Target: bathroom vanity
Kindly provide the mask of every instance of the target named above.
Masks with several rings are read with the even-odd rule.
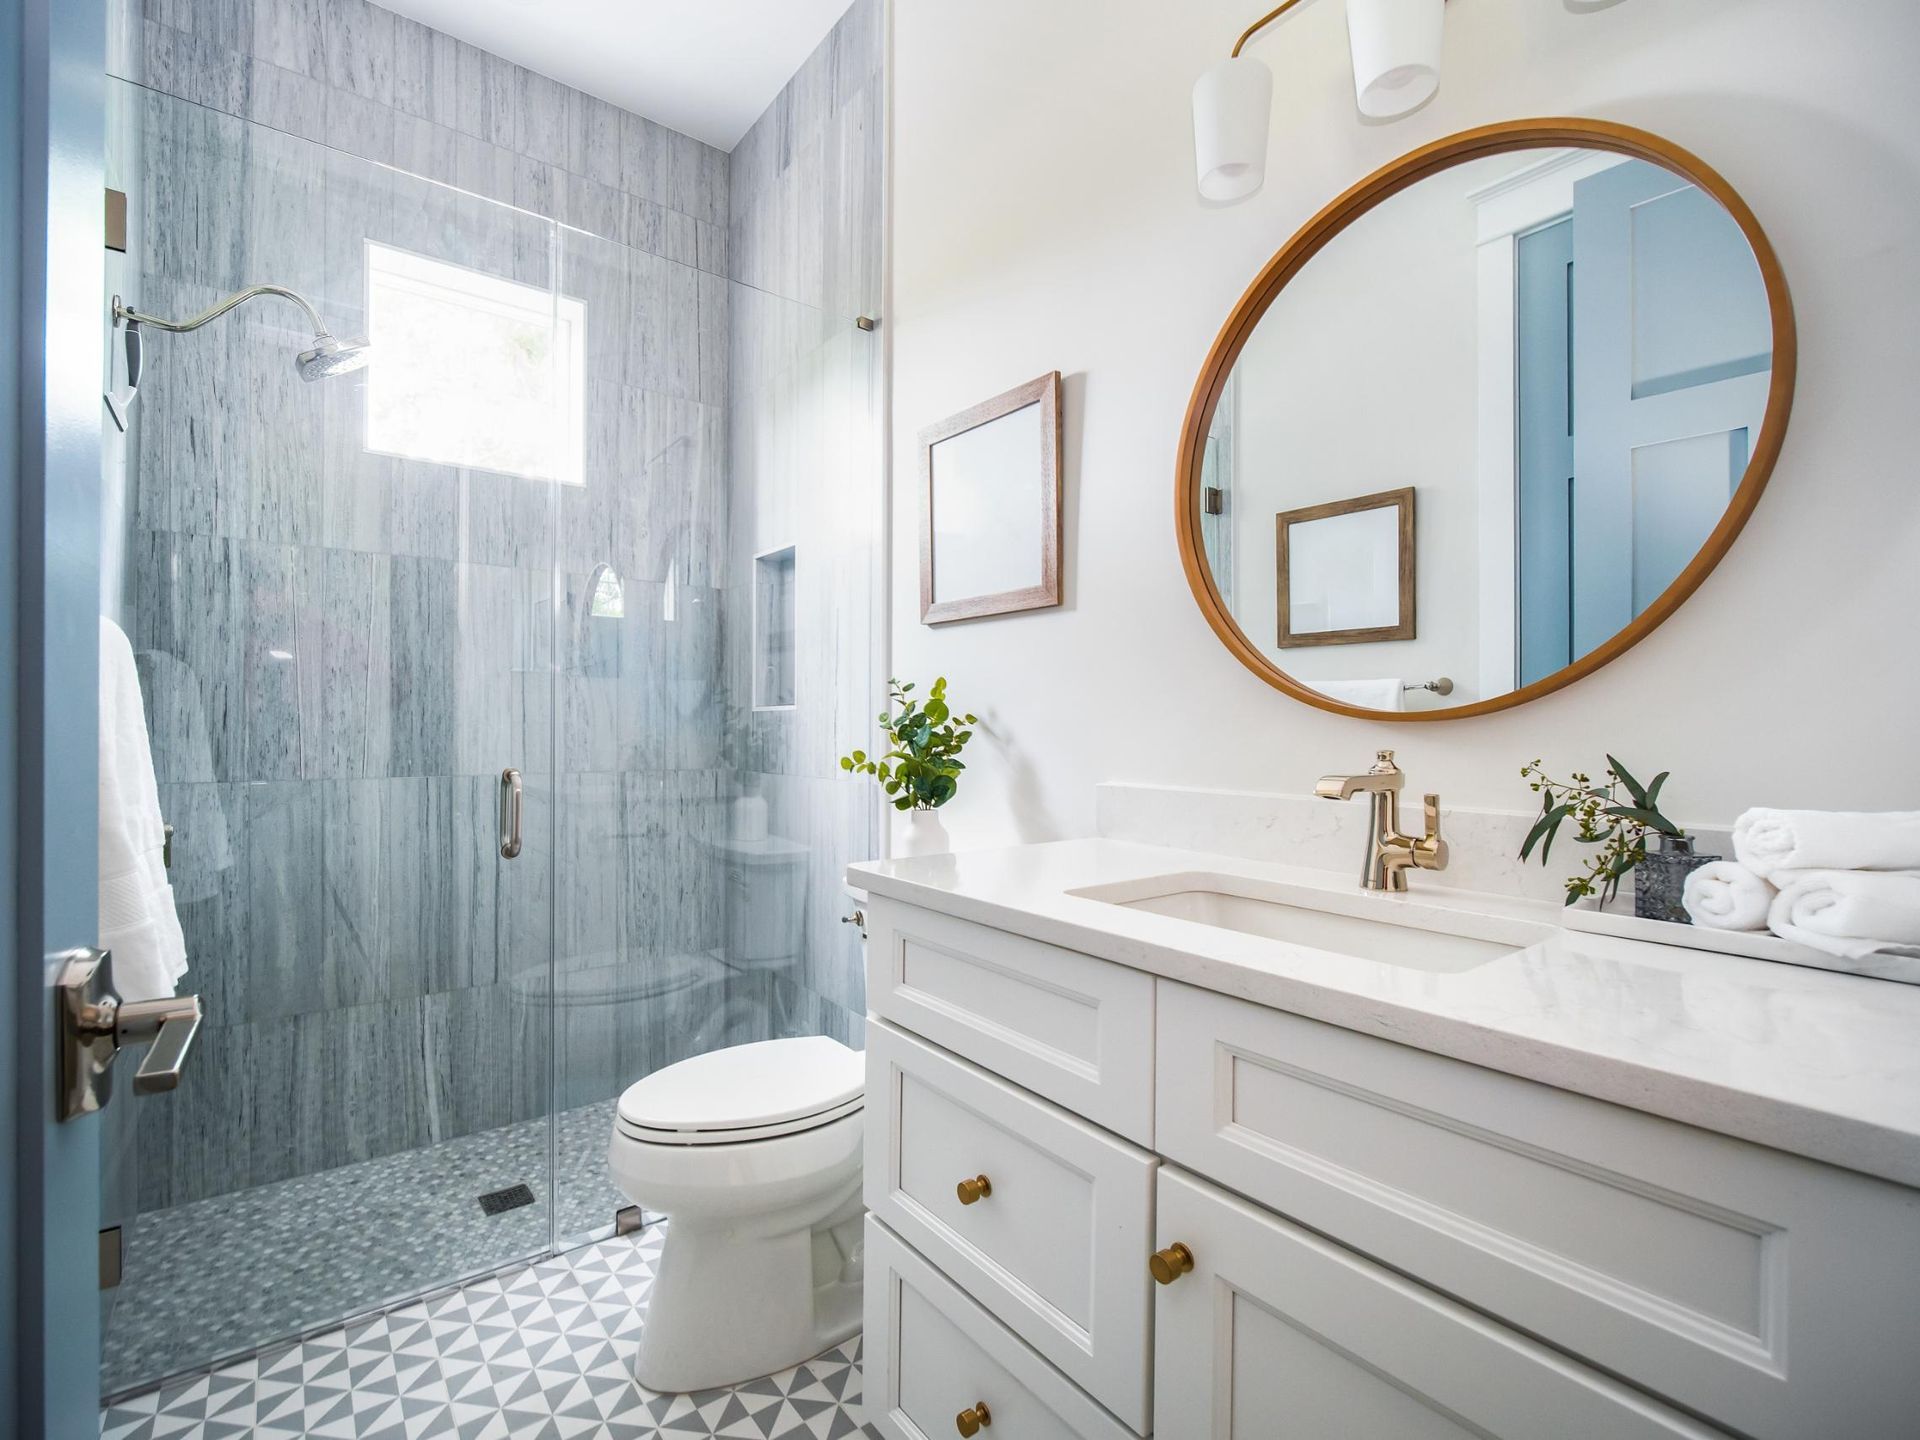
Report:
[[[1347,876],[1100,839],[855,866],[851,878],[868,890],[866,1370],[868,1417],[887,1436],[1439,1437],[1908,1436],[1920,1412],[1920,990],[1564,929],[1543,903],[1434,889],[1367,895]]]

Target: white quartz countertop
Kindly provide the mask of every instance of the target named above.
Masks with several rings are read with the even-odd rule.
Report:
[[[847,877],[873,894],[1022,934],[1144,971],[1920,1188],[1920,987],[1564,929],[1557,906],[1422,885],[1416,874],[1406,895],[1363,894],[1355,876],[1096,838],[860,864]],[[1324,890],[1346,911],[1423,928],[1444,928],[1449,911],[1533,921],[1551,928],[1539,942],[1458,973],[1433,973],[1231,931],[1068,893],[1181,872],[1203,872]]]

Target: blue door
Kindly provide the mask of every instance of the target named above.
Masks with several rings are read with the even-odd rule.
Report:
[[[1771,369],[1771,323],[1759,267],[1735,221],[1710,195],[1660,167],[1636,159],[1577,182],[1572,219],[1573,411],[1573,655],[1583,655],[1616,634],[1673,582],[1714,528],[1742,477],[1764,411]]]
[[[7,570],[0,597],[0,801],[11,823],[0,827],[0,868],[8,884],[7,924],[0,942],[11,983],[0,988],[0,1073],[12,1077],[0,1120],[8,1161],[0,1178],[0,1428],[7,1435],[73,1440],[98,1433],[98,1118],[58,1120],[52,977],[64,952],[92,945],[95,936],[100,322],[103,187],[105,26],[102,0],[24,0],[0,8],[0,270],[0,533]]]
[[[1575,489],[1572,378],[1572,221],[1563,219],[1519,237],[1516,243],[1516,508],[1518,685],[1528,685],[1569,665],[1573,659],[1573,585],[1572,502]]]

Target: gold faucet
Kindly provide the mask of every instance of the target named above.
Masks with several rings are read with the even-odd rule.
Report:
[[[1408,889],[1407,871],[1412,868],[1438,871],[1445,868],[1449,850],[1442,837],[1438,794],[1424,795],[1425,836],[1415,837],[1399,831],[1398,795],[1404,784],[1405,775],[1395,763],[1393,750],[1378,750],[1375,765],[1365,774],[1324,776],[1316,784],[1317,797],[1344,801],[1363,793],[1370,797],[1370,828],[1361,882],[1366,890],[1404,892]]]

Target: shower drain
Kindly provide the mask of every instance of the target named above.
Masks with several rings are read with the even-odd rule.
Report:
[[[535,1197],[529,1186],[524,1182],[480,1195],[477,1200],[485,1214],[494,1215],[534,1203]]]

